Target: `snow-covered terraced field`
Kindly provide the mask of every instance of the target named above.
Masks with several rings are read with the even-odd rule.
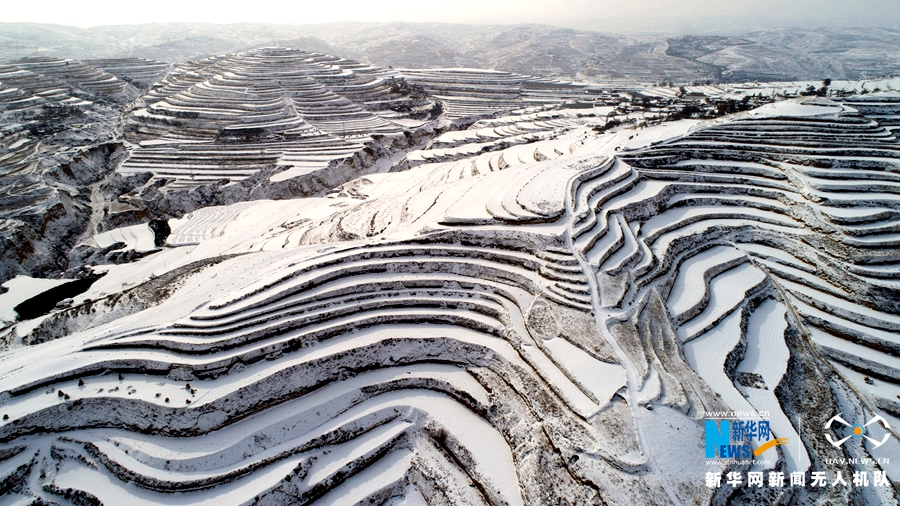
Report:
[[[849,106],[821,99],[802,99],[704,123],[689,120],[598,134],[590,118],[563,108],[542,108],[479,121],[466,130],[446,132],[387,172],[365,175],[316,198],[257,201],[200,209],[170,222],[169,248],[126,266],[117,266],[69,308],[28,324],[36,343],[0,352],[0,487],[20,501],[263,504],[693,504],[719,501],[702,483],[706,471],[724,471],[725,463],[704,459],[704,413],[730,410],[767,412],[773,435],[791,442],[767,451],[755,470],[852,472],[836,456],[876,454],[860,444],[844,453],[823,442],[820,427],[839,412],[855,420],[878,414],[899,419],[900,334],[897,180],[900,146],[890,130]],[[286,69],[282,81],[298,88],[320,81],[319,93],[358,93],[353,103],[364,103],[366,84],[383,76],[363,65],[314,55],[268,50],[177,67],[148,97],[147,114],[186,120],[176,130],[200,140],[209,124],[249,114],[270,126],[300,116],[301,91],[232,101],[234,86],[264,82],[253,59],[310,60],[301,76]],[[526,84],[507,73],[445,70],[415,74],[422,84],[460,93],[490,78],[489,95]],[[798,502],[851,501],[852,489],[792,488]],[[288,156],[236,143],[226,148],[247,158]],[[179,143],[180,150],[213,159],[208,145]],[[900,461],[881,465],[892,481],[900,480]],[[133,153],[162,154],[168,147],[151,143]],[[757,501],[751,489],[737,489],[732,500]],[[187,115],[205,96],[223,99]],[[349,143],[322,119],[320,131]],[[151,286],[158,299],[144,301]]]
[[[869,376],[894,384],[900,383],[900,375],[889,365],[898,358],[897,295],[894,273],[897,260],[896,171],[900,146],[891,130],[849,107],[814,98],[772,104],[727,121],[694,130],[690,135],[622,157],[647,179],[665,181],[675,194],[656,200],[651,217],[641,208],[631,212],[640,216],[640,240],[652,254],[634,270],[621,307],[628,309],[628,301],[645,299],[655,287],[668,287],[667,308],[693,368],[735,409],[740,405],[772,413],[773,431],[795,440],[801,428],[788,407],[794,404],[787,389],[778,390],[778,383],[788,381],[795,389],[799,382],[783,372],[800,348],[796,336],[809,332],[819,351],[836,368],[848,367],[863,374],[842,379],[862,391],[860,410],[896,417],[896,401],[884,398],[885,390],[874,385]],[[809,465],[808,448],[785,449],[788,468],[804,469]],[[608,267],[609,260],[597,267],[602,274]],[[760,350],[765,350],[766,360],[760,360]],[[709,220],[714,226],[699,226]]]
[[[421,86],[443,104],[444,112],[448,118],[455,119],[495,114],[532,105],[555,104],[586,98],[586,84],[544,79],[501,71],[458,68],[448,69],[403,69],[398,72],[409,81]]]
[[[165,62],[150,60],[143,58],[110,58],[106,59],[86,60],[85,63],[114,75],[120,79],[127,79],[133,82],[137,82],[149,86],[158,81],[170,70],[171,64]]]
[[[168,179],[168,189],[191,189],[221,180],[240,181],[265,170],[275,170],[270,181],[279,182],[321,171],[364,150],[374,137],[402,139],[411,113],[428,115],[436,100],[444,104],[444,116],[449,119],[486,115],[532,106],[536,108],[584,97],[584,85],[493,72],[456,70],[404,71],[400,74],[337,57],[282,48],[267,48],[176,65],[160,81],[142,98],[144,104],[128,117],[127,134],[137,146],[119,170],[123,175],[150,172],[158,179]],[[478,133],[485,144],[523,143],[555,136],[579,123],[574,113],[549,112],[526,115],[533,121],[487,128]],[[457,149],[451,146],[444,150],[431,150],[411,156],[412,163],[449,161],[487,147],[483,146]],[[101,61],[97,63],[125,75],[129,72],[139,77],[158,68],[151,62],[129,60]],[[433,96],[431,100],[408,94],[404,80],[423,86]],[[550,146],[542,153],[527,153],[526,160],[540,159],[557,153]]]
[[[134,87],[97,67],[76,60],[42,57],[31,57],[0,64],[0,112],[14,114],[24,118],[31,119],[41,114],[41,108],[49,106],[83,108],[92,102],[81,97],[85,93],[118,101],[126,101],[136,95]],[[24,126],[15,123],[6,126]]]
[[[128,133],[138,145],[118,171],[124,174],[151,172],[157,178],[172,179],[169,188],[188,189],[222,179],[239,181],[266,169],[278,169],[281,181],[327,168],[332,160],[350,158],[376,135],[402,137],[402,129],[376,113],[399,107],[423,106],[396,88],[393,73],[352,61],[315,53],[279,48],[265,48],[244,53],[180,64],[154,85],[144,98],[145,106],[136,110],[128,119]],[[140,65],[130,71],[143,71]]]
[[[26,57],[10,64],[18,69],[56,79],[76,87],[92,92],[110,96],[122,95],[126,90],[127,83],[113,75],[99,69],[75,60],[46,57]]]

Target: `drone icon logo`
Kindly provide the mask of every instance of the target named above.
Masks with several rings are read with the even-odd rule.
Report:
[[[851,438],[856,439],[864,438],[869,441],[877,448],[886,443],[889,438],[890,433],[885,434],[881,441],[872,438],[866,435],[866,427],[876,422],[880,422],[886,430],[890,430],[890,424],[882,417],[878,414],[864,425],[856,424],[852,425],[846,421],[838,414],[830,419],[824,426],[825,430],[830,429],[833,422],[838,422],[843,425],[851,427],[851,435],[837,441],[832,438],[830,434],[826,433],[825,436],[834,447],[838,447]]]

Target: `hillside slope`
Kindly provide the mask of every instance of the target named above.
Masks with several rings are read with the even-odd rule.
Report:
[[[599,134],[594,117],[571,110],[541,110],[484,120],[463,131],[445,133],[395,166],[397,171],[362,176],[323,196],[203,208],[170,222],[169,248],[128,265],[115,266],[70,308],[16,328],[34,343],[0,353],[0,450],[4,490],[24,500],[144,504],[173,502],[246,504],[369,503],[422,504],[711,504],[785,501],[896,504],[894,488],[805,487],[709,489],[701,485],[707,472],[725,471],[725,463],[704,459],[704,413],[730,409],[767,411],[775,435],[792,441],[766,454],[762,469],[841,472],[884,470],[892,481],[900,480],[900,461],[845,463],[839,458],[894,457],[900,452],[895,432],[884,446],[829,446],[818,429],[835,414],[862,420],[878,414],[900,428],[898,350],[898,142],[893,132],[849,105],[809,96],[706,122],[689,119]]]

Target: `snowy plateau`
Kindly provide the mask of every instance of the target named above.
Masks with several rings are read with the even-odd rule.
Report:
[[[896,487],[831,486],[835,475],[885,473],[892,484],[900,478],[900,78],[617,87],[560,78],[464,67],[390,68],[290,47],[271,46],[178,63],[132,57],[83,59],[31,56],[0,63],[0,339],[0,504],[338,504],[439,505],[650,504],[897,504]],[[709,413],[765,413],[774,437],[788,439],[751,464],[707,458]],[[804,486],[706,486],[707,475],[758,472],[806,475]],[[854,425],[882,417],[859,439],[846,427],[824,428],[836,415]],[[826,472],[829,487],[812,486],[811,473]]]

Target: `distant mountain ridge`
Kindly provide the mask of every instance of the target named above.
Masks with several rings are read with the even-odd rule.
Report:
[[[824,28],[820,29],[782,28],[714,35],[616,34],[532,24],[524,25],[477,25],[438,23],[341,23],[299,25],[251,23],[224,25],[196,23],[160,23],[82,28],[58,25],[23,23],[0,23],[0,59],[12,59],[28,56],[58,56],[82,59],[118,57],[137,57],[176,62],[277,44],[330,54],[340,54],[376,66],[421,68],[454,67],[494,68],[518,73],[617,83],[654,83],[665,82],[822,79],[857,79],[893,74],[900,64],[900,32],[882,28]]]

